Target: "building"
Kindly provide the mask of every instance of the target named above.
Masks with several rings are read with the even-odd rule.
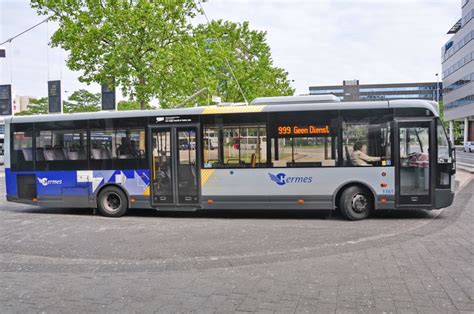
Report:
[[[22,96],[16,95],[13,100],[13,113],[16,114],[27,110],[31,99],[33,99],[33,97],[29,96]]]
[[[442,87],[441,83],[434,82],[418,83],[406,83],[384,84],[359,84],[359,80],[345,80],[342,85],[322,86],[313,86],[309,87],[309,94],[311,95],[332,94],[338,97],[343,101],[368,101],[402,99],[421,99],[438,101],[442,96]]]
[[[441,58],[443,75],[445,119],[449,121],[451,138],[453,141],[453,133],[454,123],[462,120],[464,129],[463,141],[474,141],[474,0],[462,0],[461,4],[462,8],[462,14],[461,18],[447,33],[453,35],[446,44],[442,47],[442,54]]]

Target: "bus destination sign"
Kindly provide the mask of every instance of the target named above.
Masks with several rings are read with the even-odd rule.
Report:
[[[322,136],[330,134],[330,125],[278,125],[277,128],[277,134],[284,137],[287,136]]]

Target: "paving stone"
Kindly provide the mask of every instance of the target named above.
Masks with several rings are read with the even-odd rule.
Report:
[[[260,217],[244,214],[204,214],[198,217],[174,214],[152,217],[147,214],[132,215],[117,219],[108,219],[83,213],[77,210],[51,209],[33,209],[27,206],[0,202],[0,313],[63,312],[224,313],[236,312],[283,313],[474,313],[473,293],[474,267],[474,211],[470,210],[474,200],[474,182],[470,182],[457,196],[454,205],[435,216],[439,212],[417,213],[394,213],[384,218],[376,218],[354,223],[337,218],[326,219],[310,215],[281,217],[276,214]],[[356,244],[352,239],[367,239]],[[0,181],[0,195],[5,186]]]

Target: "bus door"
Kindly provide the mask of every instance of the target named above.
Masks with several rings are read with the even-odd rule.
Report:
[[[434,120],[426,120],[422,121],[395,121],[395,134],[397,135],[395,140],[396,170],[396,201],[398,206],[420,208],[431,207],[432,203],[433,189],[433,163],[434,153],[433,155],[434,139],[433,132],[434,124]]]
[[[199,155],[197,151],[199,143],[199,129],[197,125],[172,125],[174,126],[150,127],[151,150],[150,154],[151,166],[151,200],[152,206],[159,206],[163,205],[172,206],[190,206],[199,204],[200,195],[199,186]]]

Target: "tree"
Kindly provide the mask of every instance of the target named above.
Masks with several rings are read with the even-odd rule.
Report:
[[[179,68],[182,63],[176,61],[187,59],[183,56],[188,50],[183,46],[187,43],[192,27],[190,20],[199,11],[194,0],[166,0],[150,1],[146,0],[124,1],[103,0],[99,1],[75,0],[64,1],[58,0],[32,0],[31,5],[40,14],[49,15],[52,20],[59,22],[59,29],[52,35],[52,47],[60,47],[70,52],[66,63],[70,69],[83,72],[79,80],[83,82],[112,83],[112,77],[116,85],[120,85],[123,93],[138,101],[142,110],[152,97],[156,97],[162,101],[168,98],[161,93],[169,90],[177,80],[176,75],[183,72]]]
[[[36,99],[30,99],[27,109],[27,110],[20,112],[14,115],[24,116],[22,115],[33,115],[44,114],[48,114],[49,110],[48,104],[48,100],[47,96],[42,98]]]
[[[97,93],[95,94],[83,89],[81,89],[71,94],[67,101],[64,102],[64,113],[87,112],[95,112],[101,110],[101,94]]]
[[[240,23],[219,20],[199,25],[194,30],[194,40],[197,56],[193,63],[194,72],[191,86],[196,90],[205,86],[209,87],[213,94],[218,92],[224,101],[231,102],[242,102],[244,98],[234,77],[234,74],[245,96],[248,101],[260,96],[273,96],[292,95],[294,90],[290,85],[287,72],[283,69],[274,66],[270,48],[266,41],[266,32],[251,30],[248,22]]]
[[[141,109],[141,105],[139,102],[131,100],[126,100],[128,101],[123,100],[118,103],[117,108],[118,111],[133,110],[139,110]],[[149,103],[145,104],[145,109],[150,110],[148,109],[152,109],[152,107]]]

